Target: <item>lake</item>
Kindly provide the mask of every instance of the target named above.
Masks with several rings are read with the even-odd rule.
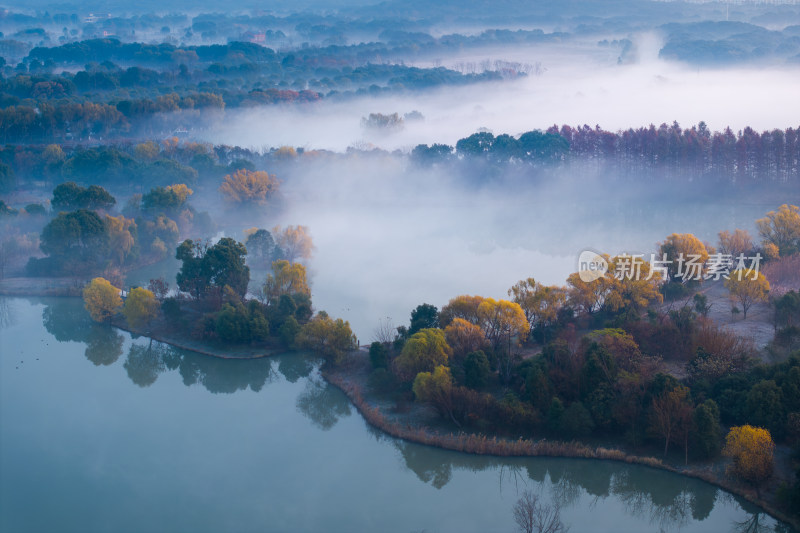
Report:
[[[755,507],[704,482],[640,466],[602,461],[547,458],[504,458],[473,456],[400,441],[369,427],[345,396],[320,377],[316,358],[301,353],[256,360],[223,360],[184,351],[91,322],[79,298],[0,298],[0,531],[119,531],[279,531],[514,532],[512,507],[525,488],[562,507],[562,519],[571,531],[648,531],[723,532],[759,526],[782,532],[784,527]]]

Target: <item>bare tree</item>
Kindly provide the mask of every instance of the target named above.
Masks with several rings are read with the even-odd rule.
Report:
[[[396,329],[393,325],[390,317],[386,317],[386,319],[381,319],[378,326],[374,329],[374,339],[379,342],[385,345],[391,344],[394,341],[396,333]]]
[[[520,498],[514,506],[513,511],[514,519],[520,531],[527,533],[567,533],[569,528],[564,525],[560,518],[560,507],[557,503],[549,504],[540,502],[539,496],[529,490],[525,490]]]

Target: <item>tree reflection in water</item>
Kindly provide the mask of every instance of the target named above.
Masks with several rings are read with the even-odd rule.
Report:
[[[0,329],[4,329],[9,327],[14,324],[15,321],[11,302],[10,298],[0,296]]]
[[[88,360],[98,366],[105,366],[113,364],[122,355],[124,338],[116,329],[106,326],[98,324],[92,324],[87,333],[85,355]]]
[[[726,499],[747,511],[749,515],[746,521],[732,525],[732,530],[750,533],[770,531],[785,532],[784,525],[764,525],[765,516],[748,503],[718,489],[712,485],[664,471],[606,461],[547,458],[499,458],[459,454],[390,438],[398,450],[406,466],[423,482],[438,488],[444,487],[452,478],[454,470],[480,471],[490,469],[498,469],[501,485],[512,486],[518,495],[530,485],[519,478],[522,472],[534,484],[548,489],[553,502],[563,510],[579,504],[587,505],[584,495],[590,498],[590,505],[599,505],[606,498],[613,497],[622,502],[628,515],[647,521],[661,531],[678,531],[694,520],[702,521],[708,518],[717,501]]]
[[[717,503],[740,506],[749,514],[746,520],[731,524],[731,530],[744,533],[758,533],[766,531],[790,531],[784,524],[773,525],[773,520],[751,505],[711,485],[662,471],[605,461],[592,461],[590,467],[584,467],[589,461],[574,459],[531,458],[502,458],[461,454],[395,439],[372,427],[367,429],[377,441],[388,441],[397,449],[406,467],[423,482],[439,489],[449,484],[455,470],[482,471],[492,469],[497,471],[501,490],[508,485],[518,494],[536,484],[540,490],[549,490],[551,499],[563,509],[585,503],[584,493],[596,504],[611,496],[622,502],[628,514],[648,521],[662,530],[679,530],[693,519],[699,521],[707,519]],[[181,350],[159,342],[134,340],[122,365],[132,382],[141,387],[151,386],[162,372],[177,370],[186,386],[199,384],[212,393],[228,394],[249,389],[258,392],[281,375],[289,384],[305,380],[304,388],[296,398],[296,409],[324,432],[333,428],[339,420],[352,414],[352,406],[345,395],[322,379],[316,369],[317,361],[303,354],[287,354],[269,358],[245,360],[221,359]],[[48,300],[41,318],[48,332],[61,342],[82,342],[86,344],[85,357],[95,365],[112,365],[122,355],[125,338],[115,328],[93,323],[78,300]],[[9,322],[11,313],[6,299],[0,298],[0,326]]]
[[[323,431],[330,430],[340,419],[351,415],[351,408],[349,399],[340,391],[318,376],[308,377],[304,390],[297,398],[296,404],[298,411],[304,415]]]
[[[42,320],[46,330],[60,342],[85,342],[93,323],[88,313],[84,309],[81,301],[76,299],[57,299],[51,301],[42,311]]]
[[[159,374],[165,370],[166,366],[162,357],[163,346],[159,343],[154,344],[152,340],[146,345],[132,344],[123,366],[132,382],[141,387],[147,387],[153,384],[157,379]]]

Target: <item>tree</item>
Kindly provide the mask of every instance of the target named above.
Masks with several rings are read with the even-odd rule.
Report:
[[[76,270],[90,266],[94,266],[106,254],[108,242],[108,235],[105,221],[92,211],[81,209],[70,213],[61,213],[47,224],[42,231],[40,242],[40,248],[46,254],[57,259],[66,267]]]
[[[138,287],[131,290],[125,301],[122,312],[130,326],[134,329],[138,330],[148,325],[158,314],[160,307],[159,303],[152,291],[144,288]]]
[[[571,438],[584,436],[590,434],[593,430],[595,426],[594,422],[590,413],[581,402],[577,401],[571,403],[564,411],[561,416],[560,431],[566,436]]]
[[[97,277],[92,280],[83,290],[83,297],[86,309],[88,310],[93,320],[100,322],[105,322],[115,315],[122,306],[122,301],[118,289],[114,287],[105,278]]]
[[[606,272],[606,274],[598,278],[591,281],[586,281],[581,278],[580,273],[573,273],[568,276],[567,280],[568,290],[567,294],[570,307],[589,315],[598,312],[604,305],[607,296],[617,283],[611,272]],[[608,255],[604,257],[609,262]]]
[[[673,233],[666,238],[664,242],[659,243],[659,250],[663,257],[666,256],[668,276],[671,280],[683,282],[690,281],[701,278],[704,271],[703,267],[708,259],[708,252],[704,244],[692,234],[681,234]],[[696,268],[688,266],[697,264]]]
[[[430,372],[437,366],[447,364],[449,358],[452,354],[452,350],[446,341],[444,334],[441,329],[426,328],[412,335],[405,343],[401,353],[395,360],[395,367],[396,373],[401,380],[410,381],[420,372]]]
[[[245,264],[246,249],[244,245],[230,238],[221,238],[215,245],[209,247],[202,243],[186,240],[177,248],[176,258],[182,261],[182,266],[176,278],[180,290],[191,293],[198,299],[203,297],[211,287],[221,290],[227,285],[243,300],[249,281],[249,267]]]
[[[249,282],[249,268],[246,264],[245,258],[247,251],[244,245],[230,238],[225,237],[209,248],[203,258],[203,271],[207,273],[210,285],[221,289],[227,286],[231,287],[239,297],[243,299],[246,293]]]
[[[743,314],[743,318],[747,319],[747,312],[754,303],[766,301],[769,293],[770,287],[769,283],[762,273],[755,270],[747,269],[738,269],[731,273],[730,277],[724,283],[725,287],[729,290],[731,297],[739,302],[742,308]]]
[[[165,187],[157,187],[152,189],[141,197],[141,206],[143,210],[160,211],[168,211],[177,209],[184,205],[189,196],[194,192],[184,184],[176,184]]]
[[[51,203],[54,209],[70,210],[79,209],[107,209],[116,204],[116,199],[103,188],[96,185],[92,185],[87,188],[82,187],[73,182],[67,182],[57,186],[53,191],[53,196]]]
[[[522,343],[526,339],[530,328],[524,312],[519,304],[505,300],[495,300],[491,298],[485,298],[478,307],[478,313],[480,324],[488,339],[497,349],[504,341],[507,345],[508,352],[510,355],[512,338]]]
[[[236,204],[263,205],[273,196],[277,193],[280,183],[275,176],[263,171],[253,171],[245,169],[240,169],[233,173],[225,176],[219,190],[229,202]]]
[[[651,429],[665,440],[664,456],[667,456],[669,443],[675,439],[676,435],[688,438],[688,433],[685,427],[690,424],[692,407],[689,398],[689,388],[678,385],[669,390],[665,390],[661,395],[654,398],[651,408]]]
[[[439,365],[434,368],[433,372],[421,372],[417,374],[414,380],[412,388],[417,401],[429,403],[435,406],[443,416],[447,416],[458,426],[460,426],[453,413],[453,397],[452,393],[453,387],[452,379],[449,368],[443,365]]]
[[[532,330],[538,324],[545,326],[555,322],[559,310],[566,304],[566,288],[542,285],[533,278],[527,278],[526,280],[522,280],[509,289],[508,294],[514,302],[521,306]]]
[[[337,365],[343,363],[347,354],[358,348],[358,342],[350,327],[349,323],[340,319],[333,320],[325,312],[320,312],[317,316],[301,327],[295,339],[295,343],[300,347],[314,351],[324,356]]]
[[[430,304],[421,304],[411,311],[411,316],[409,332],[412,335],[421,329],[430,328],[439,328],[438,311],[437,307]]]
[[[378,341],[375,341],[370,344],[369,353],[370,361],[373,369],[386,368],[388,367],[388,351],[384,344]]]
[[[751,252],[753,248],[753,243],[750,234],[745,230],[735,229],[733,233],[726,231],[719,232],[718,236],[719,242],[719,253],[729,255],[734,259],[743,254],[745,255]]]
[[[479,350],[468,353],[463,361],[465,385],[470,388],[478,389],[486,385],[491,369],[489,362],[487,357],[483,351]]]
[[[772,476],[773,468],[774,445],[769,431],[765,429],[748,425],[732,427],[726,438],[726,443],[722,452],[725,456],[732,457],[733,463],[729,469],[732,474],[753,485],[759,490],[762,483]]]
[[[779,207],[778,211],[769,211],[764,218],[758,219],[756,222],[760,235],[765,242],[777,246],[781,256],[790,255],[800,250],[800,207],[793,205],[784,204]]]
[[[608,281],[609,290],[605,297],[604,306],[610,312],[629,311],[636,317],[653,302],[661,303],[663,299],[660,287],[663,280],[661,272],[651,271],[651,264],[639,256],[621,255],[609,259],[609,270],[614,273],[613,280]]]
[[[251,228],[253,229],[244,231],[246,236],[245,245],[248,251],[248,257],[252,260],[256,261],[260,264],[266,263],[272,260],[276,245],[270,232],[264,229]]]
[[[122,215],[115,217],[106,214],[105,220],[108,236],[108,246],[114,257],[118,265],[122,265],[127,257],[131,255],[136,241],[135,237],[137,226],[133,219],[126,218]]]
[[[693,447],[697,454],[706,459],[715,457],[719,454],[721,447],[721,439],[722,435],[719,419],[719,410],[716,403],[710,399],[697,406],[693,414],[693,428],[692,433]]]
[[[439,319],[440,327],[446,327],[456,318],[460,318],[475,325],[479,324],[480,319],[478,313],[478,308],[484,299],[482,296],[460,295],[450,300],[441,310],[439,314]]]
[[[560,508],[557,503],[550,504],[546,504],[539,501],[539,496],[526,489],[523,493],[522,497],[516,502],[513,508],[513,516],[519,530],[524,533],[566,533],[569,528],[564,526],[560,517]]]
[[[784,397],[782,389],[778,386],[774,380],[762,380],[751,388],[746,397],[746,420],[760,427],[765,428],[778,437],[782,437],[786,418],[786,414],[784,406]]]
[[[281,250],[287,260],[292,264],[298,257],[307,260],[311,258],[314,248],[313,241],[310,235],[308,227],[300,225],[296,226],[289,225],[284,229],[279,226],[272,227],[272,234],[275,240],[276,244]]]
[[[454,318],[444,330],[447,342],[452,347],[454,355],[461,356],[480,349],[485,343],[485,336],[483,330],[477,325],[471,323],[461,318]]]
[[[265,283],[263,291],[267,304],[278,301],[282,295],[287,295],[302,294],[310,296],[311,292],[306,277],[306,269],[304,265],[297,263],[291,263],[285,260],[281,260],[272,262],[272,273],[268,274]]]
[[[166,297],[169,292],[169,285],[166,280],[162,277],[158,278],[154,278],[149,280],[148,286],[148,290],[154,294],[158,300],[162,300]]]

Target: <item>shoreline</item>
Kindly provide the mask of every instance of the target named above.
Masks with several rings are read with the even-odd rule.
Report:
[[[710,469],[710,463],[701,469],[691,467],[683,468],[667,463],[654,457],[631,454],[617,448],[594,447],[578,441],[560,441],[524,439],[512,440],[499,437],[473,433],[444,433],[436,429],[410,422],[404,423],[390,420],[379,407],[365,398],[364,385],[355,372],[348,374],[346,369],[331,369],[324,362],[320,369],[320,374],[326,382],[341,390],[368,424],[392,437],[415,443],[455,452],[500,457],[557,457],[615,461],[658,469],[701,480],[737,496],[758,507],[773,518],[786,524],[800,533],[800,519],[789,516],[764,499],[759,498],[755,490],[723,476],[715,475]],[[279,350],[243,350],[240,355],[230,355],[237,347],[216,347],[196,342],[185,342],[162,332],[143,332],[132,329],[122,320],[114,320],[106,324],[118,329],[181,349],[207,356],[227,360],[261,359],[288,352]],[[11,294],[0,290],[0,296],[16,297],[35,296],[74,296],[67,294]]]
[[[145,337],[174,347],[180,349],[190,351],[214,358],[229,360],[245,360],[266,358],[285,352],[280,350],[260,349],[256,350],[252,349],[242,349],[241,355],[231,355],[231,351],[238,349],[235,347],[216,347],[206,344],[196,343],[192,341],[184,341],[170,336],[161,332],[143,332],[132,329],[122,321],[115,320],[108,323],[111,326],[137,336]]]
[[[634,455],[615,448],[593,447],[578,441],[565,442],[559,441],[523,439],[513,440],[472,433],[444,433],[432,428],[408,423],[404,425],[388,418],[378,406],[372,404],[363,396],[361,384],[355,379],[349,379],[343,372],[320,367],[320,373],[325,380],[343,392],[368,424],[393,437],[415,443],[463,453],[501,457],[556,457],[614,461],[658,469],[701,480],[742,498],[761,509],[773,518],[788,525],[796,531],[800,531],[800,519],[789,516],[769,502],[758,497],[756,491],[730,479],[714,475],[708,468],[679,468],[654,457]]]

